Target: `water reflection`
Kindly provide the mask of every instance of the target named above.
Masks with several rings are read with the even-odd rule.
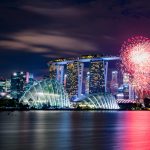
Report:
[[[143,111],[135,111],[133,112],[122,112],[122,118],[120,114],[119,116],[117,126],[118,130],[116,133],[115,137],[117,145],[120,150],[150,150],[150,146],[149,142],[150,138],[150,127],[149,125],[150,121],[149,112]]]
[[[43,150],[47,149],[58,150],[62,149],[67,150],[77,150],[81,149],[104,150],[149,150],[149,133],[150,129],[149,124],[150,121],[149,112],[143,111],[131,111],[127,112],[119,111],[111,112],[89,111],[85,112],[57,111],[29,111],[25,112],[11,112],[8,116],[8,112],[0,112],[0,149],[3,150],[31,150]]]

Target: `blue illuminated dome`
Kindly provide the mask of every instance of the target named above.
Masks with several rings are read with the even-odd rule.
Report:
[[[27,90],[25,92],[21,98],[20,98],[19,102],[23,104],[24,105],[28,105],[30,109],[31,108],[41,109],[44,108],[66,108],[70,107],[70,103],[69,100],[68,95],[64,89],[63,85],[62,85],[55,80],[45,79],[41,81],[39,81],[35,84],[31,85],[31,87]]]
[[[114,96],[110,94],[106,93],[97,93],[95,94],[91,94],[85,97],[82,101],[78,102],[79,106],[82,108],[98,109],[119,109],[119,107]]]

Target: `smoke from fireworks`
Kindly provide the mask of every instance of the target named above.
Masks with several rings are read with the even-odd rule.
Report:
[[[122,67],[123,71],[129,73],[131,77],[131,83],[135,86],[136,90],[141,91],[149,91],[150,89],[150,39],[141,36],[137,36],[129,39],[125,42],[123,44],[121,49],[121,53]]]

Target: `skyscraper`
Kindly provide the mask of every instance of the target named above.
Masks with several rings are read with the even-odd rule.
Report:
[[[129,99],[129,87],[130,81],[130,77],[128,73],[124,73],[123,76],[123,89],[124,99]]]
[[[86,76],[85,85],[85,94],[89,94],[89,86],[90,76],[90,72],[87,72]]]
[[[67,74],[65,74],[64,77],[63,83],[65,90],[66,88],[67,78]]]
[[[67,66],[67,72],[66,85],[66,89],[69,95],[69,98],[72,98],[73,96],[77,96],[78,92],[78,62],[70,62],[72,63],[68,63]]]
[[[56,79],[57,73],[56,65],[55,64],[51,64],[49,65],[50,79]]]
[[[78,62],[78,97],[81,97],[82,93],[83,81],[83,74],[84,64],[80,62]]]
[[[62,84],[63,84],[64,78],[64,65],[57,65],[56,68],[56,77],[58,82]]]
[[[0,80],[0,93],[2,93],[6,92],[6,79],[2,78]]]
[[[90,64],[90,76],[89,89],[89,93],[91,94],[96,93],[105,92],[105,75],[104,66],[104,62],[99,60],[97,61],[91,61]]]
[[[118,90],[118,71],[112,71],[112,77],[110,86],[111,92],[112,94],[116,94]]]
[[[12,74],[11,77],[11,94],[13,98],[19,98],[23,92],[25,84],[29,81],[28,77],[29,79],[29,73],[27,72],[16,72]]]
[[[123,73],[123,84],[129,84],[129,82],[130,78],[128,73]]]
[[[64,65],[54,64],[56,63],[52,64],[53,63],[49,64],[49,65],[50,79],[54,79],[61,83],[62,85],[64,81]]]
[[[67,66],[67,72],[66,85],[66,89],[68,93],[70,98],[80,97],[82,93],[82,89],[83,75],[83,67],[84,67],[83,63],[77,62],[79,61],[73,61],[75,62],[68,63]]]
[[[131,100],[135,100],[135,96],[136,98],[135,94],[135,90],[133,85],[129,84],[129,99]]]

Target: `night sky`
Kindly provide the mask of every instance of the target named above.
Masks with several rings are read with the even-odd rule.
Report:
[[[109,55],[119,55],[119,51],[124,40],[125,40],[132,36],[139,35],[150,37],[150,0],[76,0],[0,0],[0,76],[10,77],[11,72],[20,70],[32,72],[37,77],[48,73],[47,62],[52,59],[59,57],[72,57],[84,54],[101,53]]]

